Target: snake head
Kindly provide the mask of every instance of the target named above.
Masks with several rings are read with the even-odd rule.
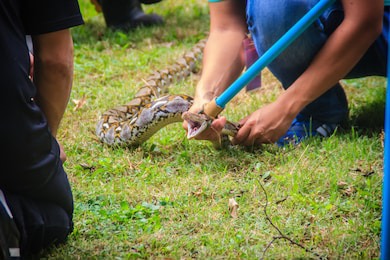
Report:
[[[203,113],[198,113],[184,112],[182,115],[182,119],[188,122],[188,127],[187,138],[190,139],[194,138],[204,131],[210,127],[213,120],[212,118]]]

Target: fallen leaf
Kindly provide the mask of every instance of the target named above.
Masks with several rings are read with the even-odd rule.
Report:
[[[271,177],[271,172],[270,171],[266,171],[265,173],[261,175],[261,177],[263,180],[265,182],[269,181]]]
[[[191,194],[196,197],[201,197],[203,194],[203,189],[202,188],[198,188],[196,191],[192,191]]]
[[[346,189],[344,188],[348,186],[348,183],[343,181],[339,181],[337,184],[338,188],[341,189]]]
[[[341,193],[346,196],[349,197],[353,195],[355,192],[356,194],[356,188],[355,188],[352,186],[348,186],[347,188],[342,190]]]
[[[339,181],[337,185],[340,192],[342,194],[349,197],[355,193],[356,193],[356,189],[353,185],[349,185],[348,183],[343,181]]]
[[[86,104],[87,100],[85,95],[82,95],[84,96],[80,99],[73,99],[73,101],[75,104],[75,106],[73,110],[76,111],[76,110],[81,108]]]
[[[234,198],[230,198],[229,201],[228,206],[230,214],[233,218],[237,218],[238,216],[238,210],[239,206],[237,202],[236,202]]]

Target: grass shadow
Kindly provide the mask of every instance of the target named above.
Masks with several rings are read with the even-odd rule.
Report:
[[[377,133],[381,132],[384,126],[385,108],[385,100],[376,100],[376,101],[363,105],[356,114],[351,117],[350,121],[350,125],[355,127],[363,132],[367,134],[372,132]]]
[[[385,79],[380,77],[370,77],[351,81],[347,81],[346,92],[354,95],[349,101],[350,111],[350,117],[346,125],[347,129],[354,128],[360,133],[364,135],[371,136],[380,133],[383,129],[384,125],[386,94],[386,88]]]

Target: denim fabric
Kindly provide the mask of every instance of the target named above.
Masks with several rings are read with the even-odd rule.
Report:
[[[268,65],[268,68],[282,84],[285,89],[289,87],[306,69],[316,54],[324,44],[329,36],[341,22],[343,18],[343,12],[341,4],[337,1],[281,54],[272,63]],[[253,38],[257,50],[260,56],[264,54],[278,39],[318,2],[318,0],[247,0],[247,20],[248,28]],[[301,111],[301,115],[326,123],[339,123],[347,117],[348,113],[348,106],[345,94],[341,86],[338,84],[324,94]],[[381,55],[378,45],[374,44],[358,64],[347,76],[347,78],[354,78],[373,75],[386,75],[386,64],[385,55]]]

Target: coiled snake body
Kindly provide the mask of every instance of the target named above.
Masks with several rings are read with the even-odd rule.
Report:
[[[167,88],[169,84],[182,79],[186,77],[196,69],[196,64],[202,57],[202,53],[206,40],[200,40],[190,51],[186,53],[172,65],[165,69],[154,72],[148,77],[144,86],[139,89],[132,100],[127,104],[113,108],[103,113],[99,119],[96,128],[96,134],[101,141],[109,145],[134,146],[138,146],[147,140],[160,129],[169,124],[183,121],[182,114],[192,106],[193,98],[186,95],[167,95]]]

